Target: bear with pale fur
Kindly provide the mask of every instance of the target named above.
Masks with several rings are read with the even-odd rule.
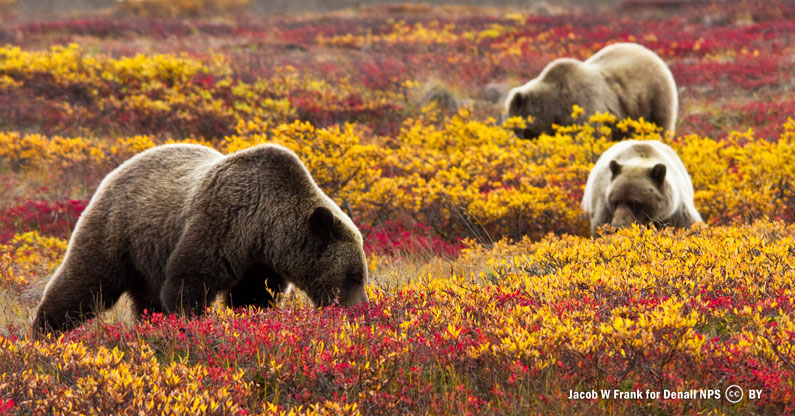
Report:
[[[293,152],[281,146],[266,144],[253,147],[226,156],[208,147],[188,144],[173,144],[153,148],[139,154],[122,164],[103,180],[76,226],[63,261],[47,285],[32,326],[35,334],[72,329],[101,310],[113,306],[124,292],[132,299],[136,316],[144,310],[198,314],[220,294],[230,306],[271,306],[275,295],[293,285],[304,291],[316,305],[353,305],[368,302],[365,288],[367,269],[361,234],[350,218],[320,190],[303,164]]]
[[[519,138],[528,139],[537,137],[543,133],[553,134],[553,124],[570,125],[577,121],[571,117],[575,103],[585,111],[580,117],[586,120],[593,114],[607,112],[617,116],[619,120],[629,117],[653,122],[667,131],[674,132],[678,107],[678,99],[676,87],[672,73],[660,57],[646,47],[632,43],[620,43],[606,46],[584,62],[570,58],[561,58],[553,61],[544,68],[538,77],[521,86],[513,88],[506,97],[505,108],[507,117],[519,116],[523,118],[531,116],[534,121],[524,128],[515,130]]]
[[[630,140],[617,143],[602,154],[591,171],[586,184],[581,206],[590,218],[591,231],[594,236],[601,225],[608,224],[618,228],[627,226],[634,223],[645,225],[687,227],[703,220],[693,204],[694,193],[690,177],[681,160],[672,148],[661,142],[653,140],[643,141]]]

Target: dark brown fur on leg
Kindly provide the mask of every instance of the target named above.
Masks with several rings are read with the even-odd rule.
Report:
[[[196,222],[189,225],[179,241],[167,264],[165,272],[166,278],[160,293],[161,304],[166,311],[170,313],[179,312],[199,315],[203,313],[204,307],[212,303],[219,292],[228,289],[236,280],[234,267],[222,253],[215,252],[206,242],[218,240],[212,230],[197,224],[202,222]]]
[[[272,306],[276,296],[285,291],[288,285],[283,278],[270,268],[263,264],[255,264],[247,270],[243,278],[237,284],[227,295],[227,304],[233,308],[253,306],[257,306],[261,308],[268,308]]]
[[[37,313],[32,325],[33,335],[38,336],[50,332],[57,333],[70,330],[78,326],[83,322],[96,316],[97,312],[110,308],[117,302],[123,292],[117,287],[107,284],[107,280],[102,278],[101,274],[97,273],[92,276],[84,279],[75,279],[70,276],[62,276],[48,288],[38,308]]]

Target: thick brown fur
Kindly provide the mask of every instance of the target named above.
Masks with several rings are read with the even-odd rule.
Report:
[[[641,45],[630,43],[619,43],[604,47],[585,62],[569,58],[560,58],[548,64],[538,77],[521,86],[512,89],[507,96],[505,107],[507,117],[519,116],[524,117],[531,116],[534,120],[524,129],[516,129],[517,136],[526,139],[534,138],[543,133],[552,134],[552,124],[567,125],[576,122],[571,117],[574,103],[585,109],[580,118],[586,120],[595,113],[609,112],[621,119],[629,117],[653,122],[667,131],[674,132],[678,107],[678,96],[673,76],[667,66],[655,53]]]
[[[589,175],[585,188],[582,203],[583,210],[589,214],[592,234],[596,234],[599,227],[605,224],[610,224],[617,228],[624,227],[634,223],[647,225],[685,227],[703,221],[693,202],[694,193],[690,177],[680,159],[673,149],[661,142],[652,140],[644,141],[630,140],[615,144],[602,154]]]
[[[367,270],[361,235],[349,217],[319,189],[305,167],[294,153],[278,145],[260,145],[225,156],[212,149],[197,145],[175,144],[156,147],[133,157],[113,171],[103,180],[76,226],[63,261],[47,285],[32,325],[34,334],[71,329],[101,310],[113,306],[124,292],[131,297],[137,315],[143,310],[200,314],[205,306],[221,293],[232,306],[270,306],[274,296],[292,284],[304,291],[317,306],[330,305],[337,299],[342,306],[367,302],[365,287]]]

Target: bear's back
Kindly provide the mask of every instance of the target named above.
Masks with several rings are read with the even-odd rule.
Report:
[[[156,147],[143,152],[126,161],[104,179],[100,185],[76,228],[74,239],[89,242],[81,245],[102,249],[109,258],[126,258],[137,271],[146,276],[152,277],[162,275],[167,257],[181,234],[185,221],[184,205],[196,187],[203,173],[223,157],[219,152],[203,146],[184,144],[175,144]]]
[[[218,170],[224,169],[228,166],[235,167],[239,181],[235,186],[225,186],[229,188],[246,188],[258,195],[251,194],[251,198],[259,201],[262,206],[267,206],[269,214],[274,216],[287,215],[309,215],[312,208],[322,205],[330,209],[338,219],[344,222],[347,228],[357,229],[352,220],[341,210],[337,204],[319,188],[313,177],[298,156],[291,150],[282,146],[270,143],[257,145],[230,155],[217,166]],[[221,199],[226,190],[219,188],[203,191],[203,197],[213,197]],[[300,213],[296,210],[302,207],[306,212]],[[204,204],[210,201],[199,201]]]
[[[673,131],[678,107],[678,99],[675,82],[671,71],[662,59],[652,51],[644,46],[632,43],[619,43],[605,47],[588,59],[585,63],[601,73],[607,83],[620,99],[627,117],[638,118],[642,117],[649,121],[653,121],[665,129]]]
[[[644,46],[633,43],[616,43],[604,47],[585,61],[586,64],[604,67],[615,65],[616,66],[622,66],[633,65],[641,63],[656,62],[659,60],[658,56],[652,51]]]
[[[99,203],[110,202],[115,205],[109,208],[109,212],[130,208],[132,204],[138,208],[132,211],[145,212],[149,215],[157,214],[161,211],[168,211],[182,205],[201,177],[212,165],[224,157],[218,152],[205,146],[183,144],[173,144],[153,148],[138,154],[121,165],[104,179],[91,202]]]

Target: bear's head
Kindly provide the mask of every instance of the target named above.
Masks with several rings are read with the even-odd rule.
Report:
[[[531,115],[533,122],[527,121],[525,128],[515,128],[514,132],[520,139],[533,139],[543,134],[553,134],[553,124],[566,124],[565,114],[559,114],[555,107],[555,103],[559,101],[553,88],[540,82],[534,84],[534,88],[515,88],[510,91],[506,103],[506,118],[518,116],[524,119]]]
[[[514,88],[509,92],[505,104],[506,118],[518,116],[523,118],[532,117],[532,123],[528,122],[526,128],[514,130],[517,136],[523,139],[535,138],[544,133],[553,134],[553,124],[562,125],[570,125],[576,121],[571,117],[575,103],[585,111],[580,117],[586,119],[597,112],[610,112],[620,116],[617,96],[609,87],[604,77],[589,65],[575,59],[567,58],[559,58],[548,64],[536,78],[521,86]]]
[[[652,166],[645,164],[633,164],[629,163],[622,165],[615,160],[611,160],[609,167],[612,177],[607,189],[607,196],[606,200],[611,225],[617,228],[625,227],[634,223],[644,225],[652,224],[660,226],[664,220],[670,216],[678,203],[674,200],[677,195],[666,180],[667,166],[662,163],[657,163]]]
[[[311,213],[308,220],[307,238],[301,250],[310,250],[306,254],[301,269],[304,275],[295,282],[298,287],[307,293],[316,306],[328,306],[338,301],[341,306],[350,306],[369,302],[365,288],[368,279],[367,264],[363,247],[363,240],[359,231],[348,217],[342,212],[335,213],[326,206],[317,206]]]
[[[284,147],[272,144],[263,144],[234,153],[216,165],[217,172],[207,175],[209,184],[220,188],[204,196],[215,210],[225,214],[217,216],[223,220],[237,222],[227,227],[238,231],[240,240],[232,240],[231,252],[240,252],[242,247],[251,246],[253,253],[246,253],[252,263],[263,263],[308,295],[315,306],[328,306],[338,301],[340,305],[349,306],[368,302],[365,286],[367,282],[367,266],[361,233],[350,218],[329,198],[320,190],[307,169],[295,153]]]
[[[531,116],[533,121],[528,123],[524,129],[514,129],[517,136],[523,139],[535,138],[544,133],[553,134],[553,124],[566,125],[573,123],[571,116],[574,103],[583,106],[587,111],[590,107],[590,96],[595,94],[587,90],[593,89],[593,84],[600,82],[599,76],[589,69],[579,60],[567,58],[561,58],[553,61],[544,68],[538,77],[519,87],[513,88],[508,94],[505,105],[507,118],[518,116],[524,118]]]

